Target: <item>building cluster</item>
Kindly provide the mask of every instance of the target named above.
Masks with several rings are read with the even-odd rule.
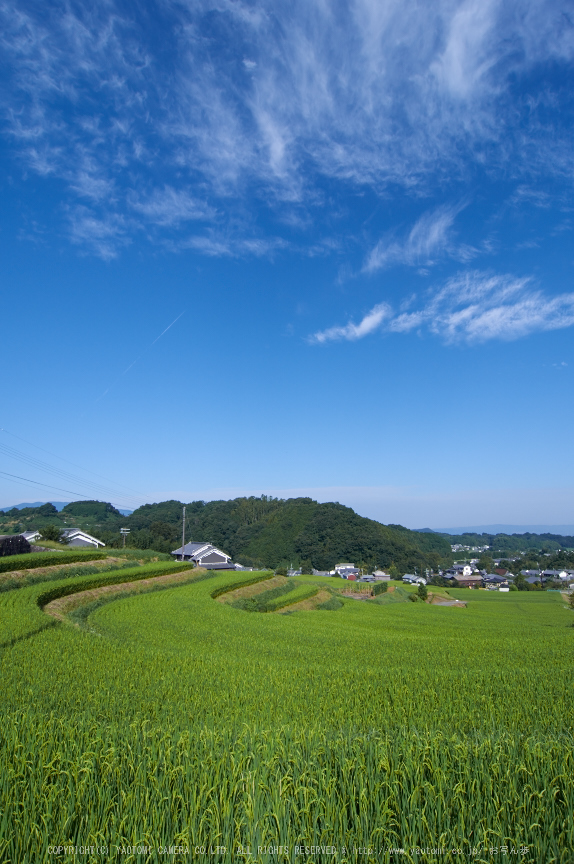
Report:
[[[489,550],[490,546],[486,545],[480,546],[471,546],[459,544],[451,544],[451,550],[453,553],[462,551],[466,551],[479,553],[483,553]]]

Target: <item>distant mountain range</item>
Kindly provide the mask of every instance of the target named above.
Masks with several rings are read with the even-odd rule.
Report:
[[[498,524],[493,524],[489,525],[485,525],[436,529],[425,528],[416,530],[423,533],[442,533],[452,535],[459,535],[467,533],[472,534],[523,534],[528,533],[543,534],[574,535],[574,525],[520,525]]]

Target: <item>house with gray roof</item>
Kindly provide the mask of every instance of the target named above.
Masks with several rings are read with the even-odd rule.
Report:
[[[79,529],[71,528],[63,531],[62,540],[66,545],[74,547],[87,547],[91,546],[97,548],[106,546],[104,542],[90,535],[85,531]]]
[[[189,541],[183,548],[183,556],[182,554],[182,546],[170,553],[178,560],[189,561],[200,567],[207,569],[236,569],[230,557],[226,553],[209,543]]]
[[[482,579],[482,586],[490,590],[498,590],[502,587],[508,587],[508,579],[504,578],[504,577],[497,574],[486,574]]]

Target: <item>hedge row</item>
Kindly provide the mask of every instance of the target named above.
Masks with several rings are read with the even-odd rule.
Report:
[[[24,569],[31,569],[62,564],[84,561],[100,560],[108,556],[108,552],[94,551],[83,552],[52,552],[28,553],[4,557],[0,558],[0,572],[7,572]]]
[[[388,588],[388,581],[382,581],[374,584],[373,587],[373,597],[383,593],[387,592]]]

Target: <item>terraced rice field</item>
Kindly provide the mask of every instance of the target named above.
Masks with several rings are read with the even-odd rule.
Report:
[[[73,577],[0,594],[0,716],[0,863],[39,864],[46,861],[119,862],[440,862],[574,862],[573,613],[558,594],[451,591],[468,604],[463,609],[377,599],[364,602],[331,598],[332,580],[301,576],[294,591],[275,595],[270,600],[321,598],[318,608],[282,607],[283,614],[248,612],[211,596],[254,574],[192,574],[186,583],[147,594],[145,589],[101,605],[101,596],[74,621],[50,619],[37,605],[38,600],[110,575]],[[283,583],[262,583],[244,591],[252,598]],[[320,609],[327,594],[337,610]]]

